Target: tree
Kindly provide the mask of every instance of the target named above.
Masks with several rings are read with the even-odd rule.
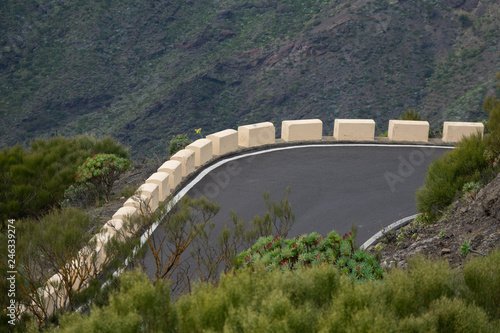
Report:
[[[2,230],[5,226],[4,224],[7,219],[18,219],[26,217],[38,218],[50,211],[55,207],[59,207],[65,192],[75,182],[74,177],[78,167],[90,156],[97,153],[112,153],[123,158],[128,157],[128,150],[109,136],[102,139],[97,139],[92,136],[86,135],[69,138],[61,137],[55,137],[48,140],[44,139],[37,139],[31,142],[30,150],[19,145],[1,150],[0,155],[0,217],[2,221]]]
[[[25,306],[29,313],[33,315],[40,325],[47,322],[51,316],[58,316],[62,310],[68,308],[74,310],[77,305],[77,293],[88,286],[91,280],[97,278],[109,261],[103,254],[104,248],[97,244],[97,239],[92,237],[91,229],[96,228],[96,223],[83,212],[75,208],[67,208],[62,210],[56,210],[44,216],[41,220],[25,219],[17,221],[16,264],[17,275],[16,280],[16,291],[17,301]],[[3,263],[8,263],[4,256],[7,252],[2,250],[0,257]],[[2,305],[6,302],[6,296],[2,294]],[[0,285],[6,281],[2,280]]]
[[[127,159],[118,157],[113,154],[107,154],[101,153],[89,158],[80,166],[78,168],[75,178],[76,182],[88,185],[93,184],[99,193],[103,195],[106,202],[109,202],[112,188],[115,181],[119,179],[120,175],[130,168],[130,163]],[[91,188],[89,185],[89,191]]]

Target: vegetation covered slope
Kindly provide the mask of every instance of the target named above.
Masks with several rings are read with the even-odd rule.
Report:
[[[141,2],[126,0],[104,1],[7,1],[0,3],[0,113],[2,117],[0,147],[52,134],[74,135],[86,132],[112,135],[133,147],[133,152],[166,154],[168,142],[174,134],[185,132],[194,137],[194,129],[202,127],[204,134],[247,123],[272,121],[279,127],[281,120],[315,117],[323,120],[325,134],[332,131],[334,119],[338,117],[374,118],[383,132],[387,121],[409,108],[418,110],[431,121],[436,130],[442,120],[483,120],[482,103],[487,93],[492,93],[498,65],[499,5],[493,0],[443,0],[421,1],[352,0],[342,1],[299,0],[276,1],[250,0],[242,1],[220,0]]]

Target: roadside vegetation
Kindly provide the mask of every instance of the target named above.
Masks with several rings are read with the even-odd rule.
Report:
[[[206,331],[216,332],[229,331],[252,332],[362,332],[366,331],[387,332],[498,332],[499,318],[500,285],[497,278],[500,273],[500,252],[496,251],[488,257],[472,261],[465,266],[463,274],[450,269],[445,262],[431,262],[422,258],[415,258],[407,270],[395,270],[382,280],[359,284],[340,274],[334,266],[326,264],[290,271],[275,270],[269,273],[264,267],[223,275],[217,285],[209,284],[198,284],[193,292],[172,302],[169,285],[158,281],[154,284],[140,271],[129,272],[120,279],[120,289],[111,294],[108,305],[101,307],[94,306],[88,315],[73,313],[63,317],[60,322],[60,328],[45,331],[66,332],[195,332]]]
[[[455,200],[465,195],[472,190],[476,191],[491,181],[500,172],[500,100],[491,96],[485,100],[484,107],[489,116],[486,126],[484,138],[479,135],[475,135],[462,139],[453,151],[449,152],[442,158],[435,161],[430,165],[427,173],[424,186],[417,191],[416,195],[419,211],[426,215],[427,219],[434,221],[445,214],[448,206]]]
[[[86,135],[71,138],[57,137],[49,139],[37,139],[31,142],[30,148],[26,149],[19,145],[10,148],[6,148],[0,151],[0,217],[2,221],[1,231],[5,230],[5,220],[10,219],[16,219],[28,217],[36,219],[56,208],[60,208],[65,200],[65,192],[70,195],[69,199],[77,199],[70,194],[77,192],[74,188],[77,169],[87,158],[99,153],[113,154],[121,158],[128,158],[129,154],[127,149],[111,137],[106,137],[102,139],[98,139],[92,136]],[[72,185],[72,189],[67,192]]]

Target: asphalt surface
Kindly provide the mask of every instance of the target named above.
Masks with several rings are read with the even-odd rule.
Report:
[[[186,194],[195,197],[204,195],[211,200],[220,203],[221,209],[213,221],[219,230],[230,218],[230,209],[247,223],[256,215],[261,215],[267,211],[262,194],[269,191],[272,201],[284,199],[288,185],[291,189],[289,198],[295,218],[295,222],[287,237],[292,237],[315,231],[324,236],[333,229],[342,234],[349,232],[353,223],[358,226],[357,244],[361,244],[383,228],[400,219],[417,213],[415,191],[423,185],[427,168],[432,161],[451,149],[450,147],[381,145],[327,145],[287,147],[256,152],[251,155],[239,155],[216,167],[207,174],[196,177],[194,186]],[[155,232],[162,232],[160,227]],[[149,261],[146,256],[146,267]]]

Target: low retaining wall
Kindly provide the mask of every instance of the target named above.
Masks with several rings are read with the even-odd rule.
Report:
[[[155,211],[161,203],[165,201],[181,182],[184,178],[216,157],[237,151],[238,147],[253,147],[275,143],[275,126],[270,122],[239,126],[238,131],[230,129],[208,135],[205,139],[199,139],[174,155],[166,162],[140,186],[136,196],[128,199],[117,211],[94,238],[96,251],[98,255],[98,264],[101,265],[106,262],[106,255],[103,249],[104,245],[121,230],[126,222],[131,218],[138,217],[147,208],[151,213]],[[323,123],[317,118],[307,120],[287,120],[282,122],[282,140],[286,142],[317,140],[323,140],[322,133]],[[336,119],[334,129],[334,139],[339,140],[370,141],[374,140],[375,121],[371,120],[362,120]],[[388,134],[389,140],[411,142],[428,142],[429,123],[424,121],[412,121],[390,120]],[[445,122],[443,141],[448,142],[456,142],[461,138],[478,132],[482,135],[485,127],[480,123],[461,123]],[[57,306],[61,306],[63,301],[59,299],[53,282],[58,279],[59,275],[55,274],[45,288],[41,288],[37,291],[50,297],[49,306],[51,311]],[[86,251],[82,251],[81,257],[76,261],[83,266],[86,262]],[[129,233],[121,237],[129,237]]]

